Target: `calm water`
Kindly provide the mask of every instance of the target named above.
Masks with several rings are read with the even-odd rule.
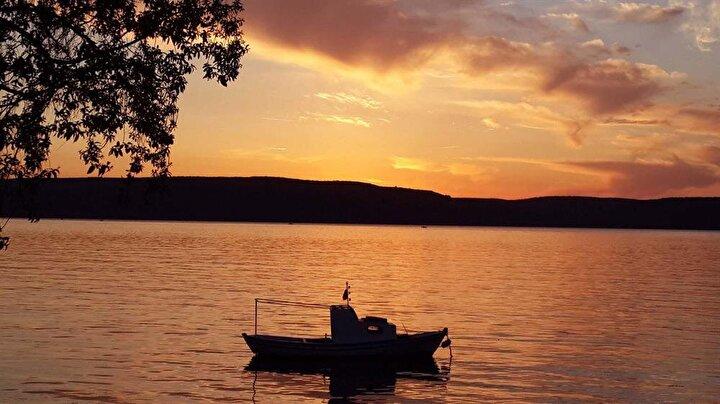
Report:
[[[15,221],[6,228],[13,239],[10,250],[0,255],[0,402],[93,400],[115,402],[162,401],[327,401],[334,395],[352,395],[358,401],[400,401],[419,400],[457,402],[485,400],[712,401],[720,398],[720,233],[696,232],[411,227],[64,221],[45,220],[37,224]],[[249,366],[251,355],[239,334],[253,329],[253,298],[257,296],[326,303],[339,302],[345,280],[350,280],[357,314],[386,315],[402,329],[450,329],[454,358],[441,348],[432,363],[402,369],[377,364],[365,370]],[[261,306],[260,331],[313,335],[329,332],[327,313],[321,310]]]

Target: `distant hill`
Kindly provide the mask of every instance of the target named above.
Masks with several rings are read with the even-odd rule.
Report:
[[[211,178],[207,177],[172,177],[160,185],[151,179],[104,179],[92,178],[43,180],[38,187],[39,200],[38,213],[43,218],[210,221],[247,221],[270,222],[444,225],[479,226],[576,227],[603,228],[720,229],[720,198],[670,198],[651,200],[581,197],[543,197],[518,200],[454,198],[434,192],[345,181],[313,181],[268,177]],[[3,209],[13,217],[25,217],[28,213],[15,197],[6,198]],[[9,189],[15,188],[11,182]]]

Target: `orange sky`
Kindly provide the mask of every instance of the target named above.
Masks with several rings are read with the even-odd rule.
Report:
[[[515,198],[555,194],[573,194],[648,198],[675,195],[720,195],[720,0],[700,1],[675,0],[640,4],[609,1],[560,1],[554,2],[443,0],[247,0],[245,36],[251,47],[238,81],[225,88],[193,76],[180,104],[181,109],[172,160],[174,175],[279,176],[313,179],[341,179],[436,190],[449,195]],[[76,147],[60,143],[54,145],[50,164],[60,166],[63,177],[85,175]],[[124,175],[121,163],[109,175]]]

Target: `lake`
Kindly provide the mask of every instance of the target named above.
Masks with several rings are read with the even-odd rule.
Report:
[[[720,396],[720,232],[387,226],[41,220],[37,225],[14,219],[5,230],[12,238],[10,249],[0,254],[0,402],[101,400],[106,402],[249,401],[323,402],[346,396],[358,401],[428,401],[459,402],[491,400],[530,401],[714,401]],[[366,368],[319,369],[299,364],[287,368],[252,365],[250,352],[239,334],[253,331],[254,297],[339,304],[346,280],[352,284],[352,303],[360,315],[386,315],[401,331],[449,328],[453,352],[439,348],[432,362],[416,365],[371,364]],[[321,336],[329,331],[328,311],[322,309],[260,305],[259,332]]]

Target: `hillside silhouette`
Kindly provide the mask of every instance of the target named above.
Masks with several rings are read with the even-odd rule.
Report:
[[[720,198],[668,198],[652,200],[584,197],[543,197],[515,200],[468,198],[455,198],[430,191],[393,187],[383,187],[365,183],[345,181],[314,181],[269,177],[244,177],[226,178],[204,177],[174,177],[161,181],[138,177],[131,180],[106,178],[54,179],[44,180],[38,184],[36,214],[43,218],[138,220],[219,221],[438,225],[618,228],[693,229],[720,230]],[[5,215],[25,218],[29,212],[12,190],[16,188],[11,181],[4,205]]]

